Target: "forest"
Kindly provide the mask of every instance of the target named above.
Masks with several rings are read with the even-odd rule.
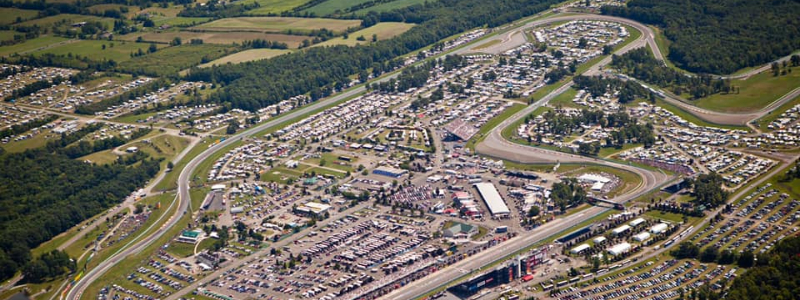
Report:
[[[378,21],[402,21],[420,24],[395,38],[352,47],[345,46],[317,47],[280,56],[270,59],[234,65],[224,65],[201,69],[194,67],[184,79],[192,81],[216,82],[224,85],[224,89],[209,96],[209,102],[230,102],[233,107],[252,111],[294,96],[309,93],[336,90],[336,86],[345,87],[351,82],[350,76],[369,69],[375,64],[382,65],[402,55],[435,43],[444,38],[480,26],[494,27],[545,10],[557,0],[504,0],[488,2],[479,0],[443,0],[412,6],[386,13],[366,14],[361,25],[367,27]]]
[[[731,93],[737,90],[731,83],[730,79],[718,79],[706,74],[690,76],[676,70],[663,65],[663,63],[655,58],[646,48],[639,48],[628,52],[620,56],[613,55],[611,66],[633,77],[651,84],[664,88],[670,88],[673,93],[680,96],[684,93],[689,93],[693,99],[697,99],[719,93]]]
[[[794,236],[780,241],[770,252],[758,256],[756,266],[734,280],[725,299],[736,300],[796,299],[800,292],[800,272],[800,237]]]
[[[790,54],[800,48],[800,2],[784,0],[697,0],[693,1],[673,0],[632,0],[627,3],[627,7],[607,6],[602,7],[603,14],[625,17],[662,28],[665,36],[670,41],[668,58],[680,68],[697,73],[729,74],[743,68],[761,65]]]
[[[566,136],[582,131],[581,125],[598,125],[604,128],[617,128],[610,133],[604,144],[597,143],[591,144],[584,143],[582,148],[578,148],[580,153],[586,155],[596,155],[602,147],[620,147],[628,143],[643,143],[645,147],[651,147],[655,142],[655,138],[652,124],[637,124],[637,120],[624,112],[608,114],[598,110],[593,111],[585,109],[575,116],[570,116],[558,113],[552,110],[545,112],[542,116],[547,122],[543,132]],[[542,136],[538,134],[533,139],[540,141]],[[530,114],[526,119],[526,124],[531,119]]]
[[[718,173],[711,173],[709,174],[701,174],[694,179],[687,179],[687,181],[693,188],[697,204],[706,206],[712,208],[725,204],[730,193],[722,189],[722,185],[724,184],[724,179]]]
[[[58,234],[116,204],[155,175],[159,170],[159,161],[139,157],[141,163],[128,167],[130,162],[99,166],[71,159],[63,155],[50,152],[45,147],[18,153],[0,156],[0,162],[3,166],[0,170],[0,279],[10,278],[18,270],[28,267],[31,260],[30,249],[52,238]],[[51,272],[44,272],[42,276],[52,276]]]
[[[612,93],[619,90],[619,102],[624,104],[629,103],[639,98],[647,98],[651,100],[655,100],[655,96],[651,92],[635,82],[629,81],[625,81],[615,78],[605,78],[597,76],[586,76],[580,75],[573,78],[573,81],[577,87],[587,90],[593,97],[601,96],[607,93]]]

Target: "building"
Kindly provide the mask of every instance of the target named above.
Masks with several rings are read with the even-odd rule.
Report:
[[[238,207],[234,207],[230,209],[231,214],[237,214],[242,213],[244,212],[244,208],[240,206],[236,206]]]
[[[643,218],[636,218],[629,223],[631,227],[636,227],[641,224],[645,222],[645,219]]]
[[[474,185],[483,199],[487,206],[491,214],[496,217],[508,216],[510,213],[509,209],[505,203],[501,196],[495,187],[493,183],[476,183]]]
[[[202,231],[198,230],[189,231],[185,229],[177,239],[178,242],[188,243],[192,244],[196,244],[199,241]]]
[[[606,237],[602,236],[600,236],[593,239],[593,241],[594,244],[601,244],[606,242],[607,241]]]
[[[625,242],[618,244],[611,247],[611,248],[607,249],[608,254],[614,256],[618,256],[618,255],[626,253],[631,250],[632,245],[626,242]]]
[[[667,230],[668,229],[668,225],[665,223],[660,223],[653,226],[649,229],[650,233],[655,234],[659,234]]]
[[[456,223],[450,227],[443,230],[443,235],[448,238],[465,239],[471,238],[471,237],[479,232],[477,226],[473,226],[468,224],[460,223]]]
[[[599,191],[608,183],[612,180],[603,176],[591,174],[584,174],[576,178],[581,182],[592,184],[591,191]]]
[[[630,226],[626,224],[623,225],[618,227],[612,230],[612,234],[617,235],[619,235],[631,229],[631,226]]]
[[[570,253],[575,254],[579,254],[584,251],[591,248],[589,245],[584,243],[571,249],[570,252]]]
[[[650,238],[652,236],[647,231],[643,231],[643,232],[637,234],[633,236],[633,239],[639,242],[642,242]]]
[[[138,148],[134,146],[133,146],[126,148],[125,152],[126,151],[128,153],[134,153],[138,152]]]
[[[226,188],[227,187],[223,184],[215,184],[217,185],[213,185],[211,188],[212,191],[219,192],[224,191]]]
[[[308,214],[321,215],[328,211],[331,207],[330,205],[314,202],[308,202],[303,204],[296,207],[296,211]]]
[[[378,175],[390,177],[395,178],[399,178],[408,173],[408,171],[407,170],[399,169],[391,167],[382,166],[373,170],[372,173]]]

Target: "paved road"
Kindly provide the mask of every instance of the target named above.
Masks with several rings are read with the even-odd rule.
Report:
[[[617,22],[630,26],[642,32],[640,39],[644,39],[652,50],[656,58],[663,61],[664,57],[658,48],[655,42],[655,35],[651,28],[643,24],[627,19],[611,16],[588,14],[573,14],[571,15],[555,16],[545,19],[530,22],[510,30],[507,34],[503,36],[501,43],[482,49],[474,49],[476,46],[463,48],[455,52],[457,54],[466,54],[470,52],[495,53],[501,53],[519,46],[525,43],[523,31],[531,28],[540,26],[557,22],[579,20],[593,20]],[[635,48],[645,46],[640,43]],[[522,39],[516,38],[522,36]]]
[[[76,283],[67,295],[67,299],[80,299],[83,293],[88,286],[108,270],[125,257],[142,251],[153,242],[162,236],[180,220],[181,214],[191,212],[189,191],[190,187],[191,176],[195,171],[200,163],[218,151],[240,140],[244,137],[253,135],[261,131],[301,116],[310,116],[313,111],[324,107],[328,105],[354,96],[366,90],[363,86],[359,86],[318,101],[312,104],[297,109],[230,137],[224,141],[209,148],[190,161],[181,172],[178,181],[178,194],[176,198],[167,210],[177,203],[178,207],[175,214],[160,228],[135,244],[126,246],[93,269],[85,274],[80,281]],[[383,82],[399,76],[399,71],[372,82]],[[437,57],[452,54],[460,48],[437,55]],[[149,232],[149,228],[141,234]],[[469,43],[462,47],[473,45]],[[160,220],[154,223],[159,224]]]
[[[664,93],[664,100],[701,119],[712,123],[724,125],[746,125],[751,121],[760,119],[787,102],[791,101],[800,96],[800,87],[794,89],[762,108],[756,111],[737,113],[728,113],[709,110],[692,105],[689,101],[674,95],[666,91],[661,90],[657,87],[644,83],[628,76],[629,80],[633,80],[639,83],[653,88]]]
[[[502,129],[544,105],[556,96],[567,90],[573,83],[569,82],[556,90],[497,125],[481,143],[476,146],[476,152],[489,156],[524,163],[547,162],[545,163],[564,162],[593,163],[631,171],[643,178],[642,184],[629,193],[610,200],[620,204],[639,197],[668,182],[671,178],[664,174],[618,163],[516,144],[503,139],[501,135]],[[388,299],[415,299],[435,289],[445,285],[473,270],[475,270],[499,260],[509,253],[532,245],[551,236],[558,234],[608,210],[601,207],[592,207],[579,213],[555,220],[537,228],[532,232],[513,238],[490,250],[482,252],[438,271],[435,276],[430,276],[423,280],[415,281],[392,292],[384,297]],[[535,21],[522,26],[521,29],[553,22],[585,18],[592,19],[612,20],[636,27],[631,21],[611,17],[591,15],[576,15],[550,18],[545,20]],[[643,27],[643,36],[615,53],[620,54],[642,46],[652,40],[652,33],[648,35],[649,28]],[[597,73],[601,67],[611,62],[609,57],[591,67],[585,74]],[[509,49],[517,46],[510,45]]]

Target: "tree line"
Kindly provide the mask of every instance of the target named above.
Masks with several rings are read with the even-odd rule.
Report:
[[[669,67],[663,65],[663,63],[655,58],[646,48],[639,48],[628,52],[620,56],[616,55],[612,56],[612,66],[633,77],[658,86],[664,88],[671,88],[672,92],[677,95],[681,95],[685,92],[690,94],[695,99],[709,96],[713,94],[738,92],[738,89],[732,86],[730,79],[723,79],[715,78],[707,74],[693,75],[688,75]]]
[[[407,7],[393,11],[393,15],[402,17],[402,21],[420,24],[393,39],[377,41],[368,45],[319,47],[280,56],[271,59],[234,65],[224,65],[201,69],[194,67],[184,79],[195,81],[217,82],[224,85],[223,89],[209,96],[211,102],[231,102],[233,107],[249,110],[255,110],[295,96],[317,91],[336,90],[336,86],[346,87],[352,81],[347,77],[369,69],[376,64],[381,65],[402,55],[432,44],[446,37],[484,25],[494,27],[547,9],[556,0],[527,0],[521,1],[505,0],[489,2],[477,0],[444,0]],[[362,22],[362,27],[367,27],[372,21],[388,21],[389,15],[368,14]]]
[[[800,1],[751,0],[747,1],[727,0],[700,0],[694,1],[672,0],[631,0],[624,6],[605,6],[600,10],[603,14],[619,16],[662,27],[665,37],[670,40],[668,58],[680,68],[697,73],[728,74],[743,68],[764,64],[783,56],[788,55],[800,47]]]

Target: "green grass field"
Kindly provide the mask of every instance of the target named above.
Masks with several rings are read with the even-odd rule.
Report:
[[[7,25],[11,24],[16,23],[18,19],[22,21],[28,20],[34,18],[38,16],[38,11],[34,10],[22,9],[3,7],[0,10],[0,25]]]
[[[656,105],[661,107],[679,116],[684,119],[699,126],[705,126],[722,128],[735,129],[748,130],[748,127],[744,126],[722,125],[709,122],[702,120],[695,116],[676,106],[659,99],[657,99]]]
[[[0,41],[9,41],[14,40],[14,36],[16,35],[20,35],[22,34],[15,31],[9,30],[0,30]]]
[[[215,65],[222,65],[230,63],[232,64],[236,64],[244,62],[261,60],[270,58],[291,52],[291,50],[269,49],[250,49],[223,57],[205,64],[199,65],[201,68],[205,67],[209,67]]]
[[[559,105],[565,107],[579,107],[579,105],[575,104],[573,100],[579,91],[573,88],[569,88],[564,92],[550,100],[549,104],[554,107],[558,107]]]
[[[257,0],[253,1],[244,1],[241,3],[250,3],[257,2],[261,7],[248,11],[247,14],[254,15],[263,15],[288,11],[296,7],[305,4],[311,0]]]
[[[318,16],[323,16],[343,12],[347,9],[356,5],[357,5],[371,1],[369,0],[328,0],[311,7],[304,10],[302,12],[312,13]]]
[[[692,102],[699,107],[715,111],[732,112],[745,112],[758,110],[768,105],[795,88],[800,87],[800,67],[792,67],[792,72],[785,75],[774,76],[770,70],[753,76],[745,80],[732,80],[731,85],[739,88],[741,93],[721,94],[715,94]]]
[[[304,40],[309,38],[308,36],[271,33],[235,31],[207,31],[203,32],[185,31],[164,31],[160,32],[151,32],[131,34],[122,37],[123,40],[134,41],[140,37],[146,42],[169,43],[173,41],[176,37],[180,37],[184,43],[188,43],[192,39],[201,39],[206,44],[226,44],[241,43],[246,40],[263,39],[285,43],[290,47],[297,47]]]
[[[350,34],[347,40],[342,37],[337,37],[316,45],[314,46],[320,46],[343,45],[353,46],[357,44],[371,43],[373,34],[376,35],[378,40],[385,40],[401,34],[412,28],[415,24],[395,22],[382,22],[368,28],[359,30]],[[360,41],[356,40],[361,36],[365,37],[365,41]]]
[[[108,28],[113,28],[114,19],[88,15],[64,14],[60,14],[43,18],[30,20],[18,24],[21,26],[30,26],[37,25],[41,27],[51,28],[54,26],[62,30],[72,29],[72,24],[80,22],[101,22]]]
[[[299,31],[301,32],[325,28],[332,31],[341,32],[351,27],[357,27],[361,24],[359,20],[346,20],[315,18],[274,17],[239,17],[237,18],[226,18],[199,25],[193,28],[200,29],[223,31],[251,30],[255,31],[272,32],[282,32],[288,30]]]
[[[120,64],[120,69],[133,71],[138,70],[143,70],[148,73],[162,75],[175,74],[184,69],[200,64],[204,57],[211,60],[230,54],[234,50],[232,48],[220,45],[204,44],[200,45],[183,45],[175,47],[169,47],[147,55],[133,58]]]
[[[9,46],[0,47],[0,56],[6,56],[11,55],[16,53],[21,54],[28,52],[33,51],[37,49],[64,42],[70,39],[60,37],[50,36],[42,36],[37,38],[25,41],[25,42]]]
[[[369,12],[369,11],[382,12],[390,11],[396,9],[402,8],[413,5],[418,4],[422,4],[427,0],[397,0],[393,1],[366,8],[359,10],[354,13],[357,15],[363,15]]]
[[[147,43],[139,43],[120,41],[83,40],[82,40],[73,43],[69,43],[48,48],[44,50],[33,52],[34,55],[40,55],[49,53],[57,55],[66,55],[70,54],[80,56],[88,57],[93,60],[113,60],[119,62],[130,60],[131,58],[130,54],[136,52],[140,49],[146,52],[149,46]],[[167,46],[159,43],[156,47],[163,48]]]

